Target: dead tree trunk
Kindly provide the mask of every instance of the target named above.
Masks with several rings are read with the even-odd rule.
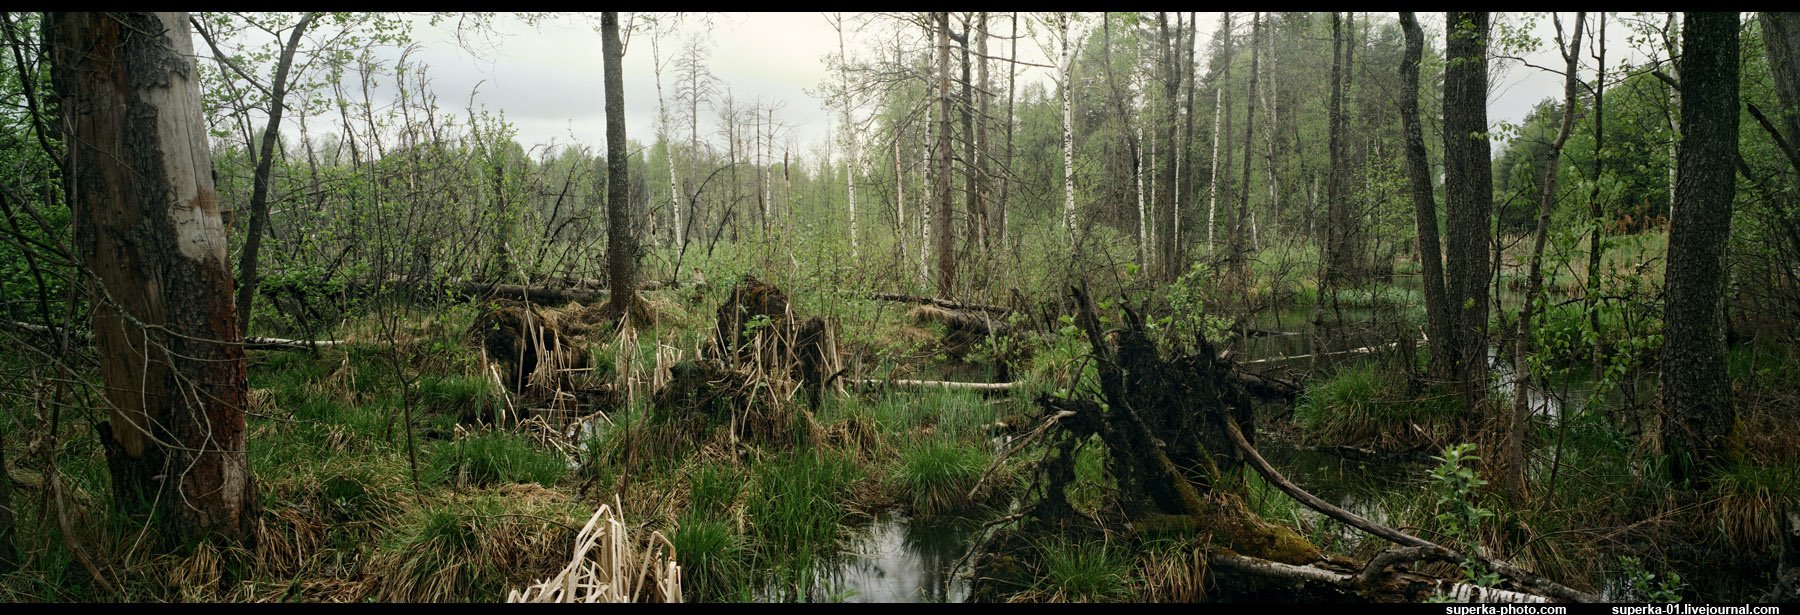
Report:
[[[243,349],[232,294],[232,278],[212,175],[188,20],[185,13],[49,13],[45,19],[54,83],[59,96],[68,173],[65,186],[77,223],[74,242],[91,277],[93,324],[111,420],[100,427],[120,507],[139,512],[155,505],[181,534],[249,538],[258,506],[245,452],[244,410],[247,395]]]

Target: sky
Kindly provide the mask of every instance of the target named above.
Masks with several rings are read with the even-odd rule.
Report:
[[[602,57],[597,14],[556,13],[531,26],[512,16],[498,16],[486,34],[458,36],[454,22],[432,27],[419,18],[412,33],[416,44],[408,58],[428,65],[431,86],[444,110],[461,113],[472,101],[475,109],[502,112],[518,131],[516,140],[524,146],[576,142],[600,148],[604,143]],[[789,129],[779,142],[807,153],[836,130],[841,111],[809,93],[839,78],[827,68],[826,57],[838,53],[838,33],[822,13],[725,13],[681,16],[658,40],[663,61],[667,63],[688,39],[707,41],[711,70],[743,107],[758,101],[781,105],[774,118]],[[651,35],[646,27],[630,34],[624,65],[628,138],[644,143],[654,142],[658,104]],[[1561,76],[1517,64],[1500,70],[1489,95],[1489,122],[1518,122],[1544,97],[1561,97]],[[868,53],[863,49],[887,38],[893,18],[850,19],[844,42],[853,57]],[[1540,67],[1560,67],[1549,18],[1541,17],[1530,32],[1545,43],[1524,59]],[[1609,64],[1644,57],[1630,52],[1625,25],[1615,19],[1608,36]],[[1419,15],[1431,45],[1442,48],[1443,15],[1427,13]],[[1049,65],[1043,43],[1027,40],[1018,45],[1022,61]],[[1218,13],[1199,14],[1201,43],[1210,39],[1218,21]],[[662,74],[664,99],[674,106],[674,66],[668,62]],[[1025,67],[1019,76],[1021,83],[1049,80],[1048,69]],[[708,134],[715,114],[702,109],[701,133]],[[996,34],[1005,34],[1006,20],[1000,16],[991,27]],[[392,96],[391,85],[384,85],[375,96]],[[385,54],[390,60],[401,54],[395,49]],[[1565,25],[1573,22],[1573,14],[1563,14]],[[1250,16],[1240,14],[1235,20],[1242,25]],[[687,131],[674,127],[677,138]],[[643,14],[632,23],[643,24]]]

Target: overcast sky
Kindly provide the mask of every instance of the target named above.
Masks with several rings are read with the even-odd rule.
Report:
[[[572,140],[599,148],[604,142],[602,59],[596,14],[556,14],[533,26],[512,17],[497,18],[492,36],[459,46],[453,23],[432,27],[420,21],[412,34],[418,44],[410,59],[428,64],[431,83],[442,109],[460,113],[469,103],[471,91],[480,86],[473,100],[477,110],[502,111],[518,130],[517,140],[526,147]],[[821,13],[726,13],[703,18],[689,14],[660,41],[665,63],[692,37],[710,42],[710,69],[743,107],[759,99],[766,104],[781,104],[775,119],[791,128],[791,141],[804,153],[834,130],[840,113],[807,92],[836,77],[827,71],[826,57],[838,51],[837,33]],[[653,142],[657,103],[650,34],[641,30],[630,37],[624,63],[628,137],[643,143]],[[1490,94],[1489,121],[1518,122],[1542,98],[1560,96],[1561,76],[1517,65],[1505,69]],[[1547,18],[1538,20],[1533,32],[1545,45],[1527,59],[1538,66],[1560,67],[1554,46],[1554,31]],[[857,31],[854,16],[844,42],[854,57],[889,35],[876,29]],[[1615,65],[1631,53],[1624,24],[1614,19],[1608,39],[1609,64]],[[1443,34],[1441,13],[1423,13],[1420,20],[1433,45],[1441,49]],[[1039,43],[1027,40],[1018,45],[1022,61],[1049,64]],[[666,63],[662,76],[665,99],[674,105],[674,65]],[[1202,43],[1210,39],[1219,14],[1202,13],[1199,19]],[[1020,82],[1048,79],[1047,69],[1024,68]],[[714,113],[702,109],[701,133],[709,135]],[[997,35],[1006,32],[1004,13],[990,26]],[[894,19],[859,20],[886,25]],[[1564,14],[1565,23],[1572,23],[1573,14]]]

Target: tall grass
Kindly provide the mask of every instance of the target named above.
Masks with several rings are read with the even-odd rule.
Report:
[[[477,486],[522,482],[532,482],[552,487],[569,469],[567,460],[561,453],[545,450],[527,437],[512,432],[488,431],[431,447],[429,471],[422,473],[433,482]]]
[[[991,452],[984,448],[934,437],[902,451],[899,468],[894,477],[901,490],[911,494],[911,502],[916,513],[928,516],[948,513],[967,508],[971,503],[969,494],[992,457]]]

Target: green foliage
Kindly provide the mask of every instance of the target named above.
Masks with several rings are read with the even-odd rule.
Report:
[[[675,548],[675,557],[682,567],[682,580],[685,599],[702,601],[713,600],[734,591],[747,580],[750,552],[746,538],[728,522],[710,519],[690,512],[679,519],[670,539]]]
[[[1464,443],[1446,447],[1440,456],[1432,457],[1440,463],[1431,470],[1429,477],[1437,497],[1434,504],[1437,514],[1435,519],[1443,532],[1461,544],[1466,553],[1477,553],[1480,549],[1479,533],[1488,519],[1494,517],[1494,512],[1480,506],[1480,495],[1477,490],[1488,483],[1464,463],[1480,460],[1473,453],[1476,445]],[[1500,577],[1472,558],[1461,563],[1464,579],[1484,587],[1491,587],[1498,583]]]
[[[991,452],[976,445],[964,444],[940,438],[934,438],[915,445],[903,451],[895,478],[902,491],[911,494],[913,508],[918,514],[927,516],[947,513],[962,509],[969,504],[969,493],[992,457]]]
[[[840,454],[821,451],[798,451],[771,456],[751,467],[751,492],[746,498],[746,515],[754,521],[754,533],[759,547],[775,557],[806,557],[829,551],[836,542],[847,512],[845,505],[850,486],[864,474],[861,468]]]
[[[480,486],[521,482],[532,482],[552,487],[569,469],[568,462],[560,453],[545,450],[527,437],[516,433],[500,431],[488,431],[431,447],[429,471],[423,473],[433,482]]]
[[[1060,538],[1054,538],[1036,543],[1043,565],[1042,576],[1034,590],[1052,601],[1083,602],[1117,602],[1130,600],[1133,595],[1133,559],[1123,550],[1103,542],[1091,542],[1079,543]]]
[[[1463,412],[1460,398],[1446,389],[1432,388],[1413,396],[1407,392],[1406,372],[1379,360],[1351,363],[1341,367],[1329,377],[1316,380],[1310,384],[1296,403],[1294,416],[1308,442],[1373,447],[1379,449],[1407,449],[1422,443],[1414,425],[1436,432],[1446,430]]]
[[[1629,589],[1629,595],[1623,598],[1635,602],[1660,603],[1673,603],[1682,602],[1682,591],[1685,585],[1679,574],[1671,571],[1661,581],[1657,580],[1658,575],[1649,571],[1637,557],[1621,556],[1619,560],[1620,567]]]

